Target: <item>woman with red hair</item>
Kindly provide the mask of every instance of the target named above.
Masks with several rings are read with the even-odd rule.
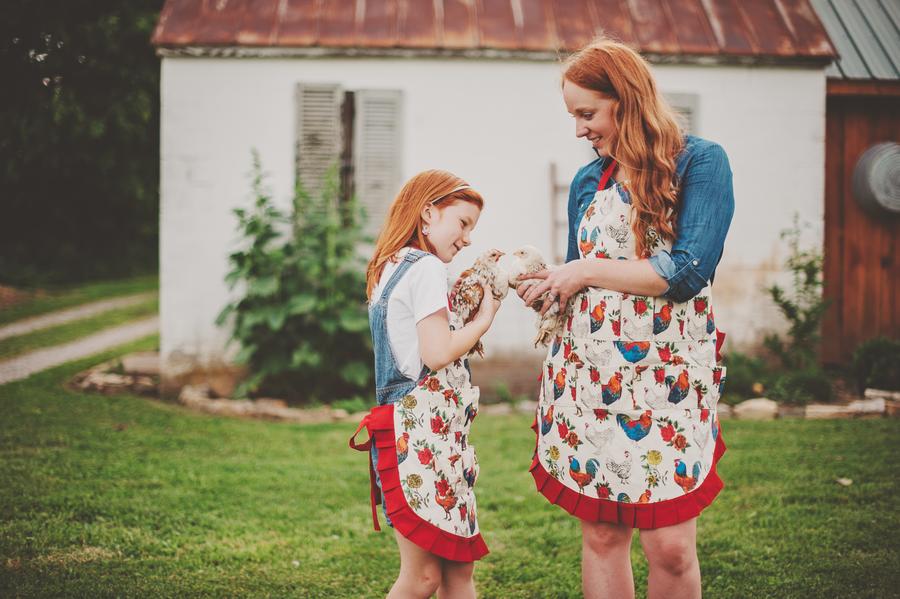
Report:
[[[629,551],[634,528],[640,529],[640,540],[649,564],[648,597],[701,597],[701,579],[696,547],[697,517],[723,487],[715,467],[724,450],[716,409],[724,371],[716,362],[721,336],[714,325],[711,286],[734,210],[731,172],[725,151],[715,143],[684,134],[657,88],[647,63],[632,48],[608,39],[597,39],[565,62],[562,90],[567,110],[575,118],[576,136],[587,140],[599,157],[578,171],[571,185],[569,203],[569,247],[566,265],[532,275],[542,281],[521,293],[527,305],[547,291],[571,312],[562,335],[554,340],[544,364],[536,427],[537,441],[531,472],[541,494],[581,520],[584,597],[633,597],[634,587]]]

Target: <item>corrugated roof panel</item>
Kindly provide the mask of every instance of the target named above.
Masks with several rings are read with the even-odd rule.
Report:
[[[274,25],[277,18],[278,0],[247,0],[237,35],[238,44],[249,45],[271,45],[274,41]]]
[[[794,38],[774,3],[754,1],[741,3],[742,11],[753,33],[757,46],[756,50],[762,54],[778,56],[789,56],[795,54]]]
[[[837,50],[839,55],[836,64],[842,75],[851,78],[868,78],[872,76],[866,67],[842,22],[833,8],[829,0],[811,0],[814,7]]]
[[[319,34],[317,44],[324,46],[354,46],[356,29],[355,23],[356,9],[356,0],[330,0],[321,4],[319,11]]]
[[[900,3],[895,0],[881,0],[880,4],[887,14],[889,14],[896,30],[900,30]]]
[[[635,31],[640,47],[646,51],[661,54],[678,54],[681,50],[674,32],[674,28],[665,9],[658,0],[627,0],[634,23]]]
[[[461,49],[472,48],[477,48],[481,46],[479,36],[477,15],[473,0],[443,0],[443,46],[447,48],[457,48]]]
[[[634,27],[630,12],[627,11],[621,0],[597,0],[593,3],[597,17],[600,29],[606,34],[612,36],[625,43],[636,44],[637,42],[634,31]]]
[[[831,43],[819,17],[807,0],[775,0],[793,35],[798,49],[804,48],[811,52],[817,52],[823,55],[829,55],[832,51]]]
[[[423,48],[432,48],[441,43],[439,38],[433,2],[421,2],[412,8],[409,1],[403,1],[398,12],[399,28],[399,43],[400,47]]]
[[[682,52],[690,54],[708,54],[714,52],[718,49],[716,39],[709,24],[706,14],[698,0],[666,0],[668,11],[673,21],[675,34]]]
[[[845,1],[832,2],[833,7],[848,33],[861,58],[874,78],[880,79],[895,78],[896,73],[891,62],[878,42],[874,32],[862,14],[856,2]]]
[[[276,26],[276,37],[278,45],[298,47],[314,45],[318,39],[318,29],[317,0],[282,0],[279,6],[280,17]]]
[[[710,0],[702,0],[710,19],[711,25],[717,36],[720,46],[725,53],[740,55],[750,55],[756,53],[751,33],[740,11],[739,5],[733,0],[724,0],[717,2]]]
[[[481,46],[504,49],[514,49],[521,46],[520,35],[520,30],[516,22],[517,18],[513,9],[513,2],[492,2],[488,0],[479,0],[477,4],[477,15]]]
[[[555,16],[558,38],[564,48],[579,48],[591,41],[597,32],[592,21],[590,8],[588,0],[558,0],[555,4]]]
[[[361,44],[374,47],[390,47],[396,45],[398,37],[397,32],[397,0],[367,0],[363,5],[364,13],[361,26],[357,34],[357,38]]]
[[[522,16],[521,37],[523,49],[538,51],[558,47],[559,43],[556,38],[551,0],[518,0]]]
[[[891,66],[893,70],[893,78],[900,78],[900,31],[885,9],[883,4],[877,0],[863,0],[858,3],[860,11],[875,34],[876,38],[873,42],[879,44]],[[895,7],[900,7],[900,2],[888,2]]]

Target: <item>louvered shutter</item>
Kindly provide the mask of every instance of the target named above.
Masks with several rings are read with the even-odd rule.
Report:
[[[685,133],[697,135],[697,114],[699,103],[699,98],[697,94],[679,93],[666,93],[664,95],[669,104],[677,114]]]
[[[342,147],[341,104],[344,96],[340,86],[327,84],[298,84],[296,90],[296,176],[310,194],[317,194],[321,191],[328,169],[337,165]]]
[[[382,227],[389,207],[401,186],[402,96],[401,91],[389,90],[360,90],[355,93],[355,114],[353,152],[356,194],[367,215],[364,231],[374,237]]]

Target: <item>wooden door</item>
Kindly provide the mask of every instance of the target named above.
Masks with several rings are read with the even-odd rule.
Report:
[[[825,198],[825,296],[832,301],[823,324],[823,362],[832,364],[847,363],[860,342],[881,335],[900,339],[900,217],[887,215],[873,216],[863,211],[851,193],[851,182],[854,166],[862,153],[876,143],[887,141],[900,142],[900,83],[882,84],[829,81],[827,103]]]

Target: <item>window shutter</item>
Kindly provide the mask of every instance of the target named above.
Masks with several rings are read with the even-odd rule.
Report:
[[[341,105],[343,94],[340,86],[328,84],[298,84],[296,90],[296,177],[312,196],[321,192],[327,171],[338,164],[342,147]]]
[[[355,93],[355,113],[353,154],[356,193],[361,205],[365,208],[367,219],[364,229],[365,233],[374,237],[380,230],[386,217],[389,207],[401,185],[402,95],[399,90],[360,90]]]
[[[698,117],[699,97],[697,94],[681,93],[664,93],[665,98],[676,113],[685,132],[689,134],[697,134],[698,130],[697,125]]]

